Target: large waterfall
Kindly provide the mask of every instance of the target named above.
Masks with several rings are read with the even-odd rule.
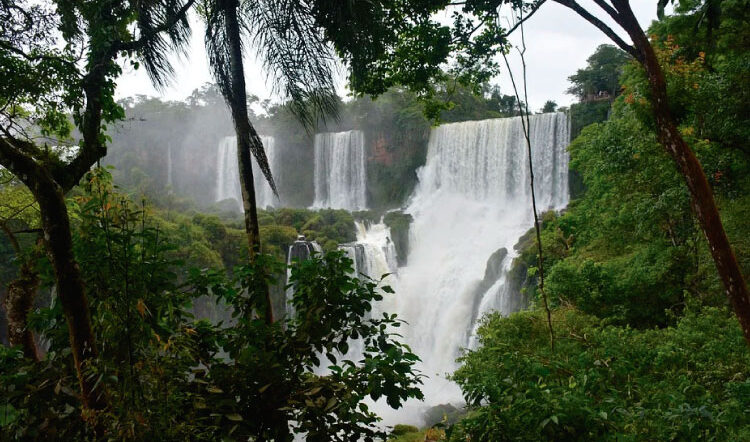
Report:
[[[459,388],[444,377],[457,368],[455,361],[462,348],[473,345],[472,338],[477,319],[490,310],[498,310],[506,314],[521,308],[520,300],[506,289],[505,278],[514,254],[513,245],[534,224],[530,194],[528,158],[520,117],[447,124],[433,130],[430,137],[426,165],[418,171],[419,182],[406,209],[413,217],[410,233],[410,249],[407,266],[400,268],[395,282],[396,296],[386,298],[380,310],[398,313],[410,325],[401,331],[406,341],[423,360],[421,368],[427,377],[423,390],[425,394],[425,404],[410,402],[404,410],[393,412],[384,407],[380,410],[388,423],[419,420],[426,404],[461,403]],[[540,211],[563,208],[568,203],[568,163],[569,123],[566,115],[561,112],[531,116],[531,138],[537,202]]]
[[[366,209],[366,178],[364,136],[362,132],[357,130],[344,132],[316,134],[314,144],[315,157],[314,166],[314,187],[315,193],[314,208],[332,208],[352,210]]]
[[[218,146],[217,161],[216,202],[228,199],[235,199],[241,212],[243,210],[238,166],[236,137],[230,136],[221,139]],[[264,208],[277,205],[278,202],[265,178],[253,159],[252,163],[257,207]],[[270,167],[275,180],[278,186],[277,172],[278,167],[275,161],[276,157],[276,149],[274,137],[262,136],[261,138]]]

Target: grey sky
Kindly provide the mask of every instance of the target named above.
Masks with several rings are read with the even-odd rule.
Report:
[[[529,91],[529,100],[532,110],[538,110],[548,98],[562,105],[569,105],[574,98],[564,93],[568,86],[567,77],[585,65],[585,61],[598,45],[610,42],[601,32],[568,9],[553,2],[547,2],[525,25],[527,51],[526,58]],[[212,81],[203,45],[203,28],[196,18],[192,16],[193,34],[187,57],[174,60],[176,74],[173,83],[162,91],[156,91],[151,85],[143,69],[135,71],[127,65],[118,85],[117,98],[139,94],[156,96],[169,100],[182,100],[202,84]],[[246,73],[248,93],[254,94],[264,99],[278,100],[259,63],[249,52],[246,57]],[[651,20],[655,19],[656,4],[655,0],[631,0],[631,4],[643,28],[647,28]],[[504,74],[494,80],[505,93],[512,93],[510,83]],[[515,53],[511,60],[516,75],[520,77],[520,63]],[[583,0],[580,4],[592,10],[596,8],[591,0]],[[344,76],[342,72],[339,83],[340,94],[345,94]],[[520,35],[515,34],[512,40],[518,44]]]

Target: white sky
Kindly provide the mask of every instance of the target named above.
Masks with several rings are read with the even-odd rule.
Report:
[[[600,31],[568,9],[556,3],[549,1],[525,23],[527,73],[529,85],[529,99],[531,110],[539,110],[547,99],[552,99],[560,105],[568,105],[575,99],[564,93],[568,86],[567,77],[573,74],[577,69],[585,66],[586,59],[598,45],[611,42]],[[135,70],[128,66],[124,66],[124,75],[119,79],[116,94],[118,98],[140,94],[160,97],[166,100],[183,100],[195,89],[207,82],[212,82],[203,44],[203,28],[197,18],[191,17],[193,31],[188,56],[181,59],[174,58],[175,81],[162,91],[155,90],[143,69]],[[246,76],[248,93],[257,95],[262,99],[278,100],[258,61],[250,52],[246,57]],[[631,0],[631,5],[644,30],[655,18],[656,2],[652,0]],[[500,85],[503,93],[512,93],[510,82],[504,74],[493,81]],[[521,72],[518,57],[512,52],[511,63],[518,81]],[[338,87],[340,95],[346,94],[344,79],[345,75],[341,72]],[[591,0],[581,0],[580,4],[593,12],[597,8]],[[517,43],[521,38],[517,32],[511,39]],[[600,17],[605,14],[596,14]]]

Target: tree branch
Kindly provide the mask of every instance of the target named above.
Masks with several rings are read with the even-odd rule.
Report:
[[[571,9],[583,18],[598,28],[622,49],[639,61],[643,61],[643,56],[633,46],[628,44],[621,38],[608,26],[599,19],[587,11],[574,0],[552,0],[570,9]]]
[[[76,64],[70,60],[60,56],[46,55],[32,55],[27,53],[20,49],[5,41],[0,40],[0,47],[10,52],[20,56],[30,62],[37,62],[43,60],[53,61],[62,63],[70,66],[74,66]]]
[[[25,154],[16,147],[11,141],[4,137],[0,137],[0,163],[5,167],[32,190],[30,184],[37,181],[31,177],[36,175],[38,171],[38,166],[31,157]]]
[[[592,0],[609,15],[619,24],[620,24],[619,20],[620,18],[618,13],[616,9],[614,8],[604,0]]]
[[[5,222],[0,222],[0,228],[6,235],[11,244],[11,245],[15,252],[16,256],[20,257],[21,253],[22,253],[20,245],[14,234],[18,232],[12,232]]]
[[[527,20],[536,13],[539,9],[547,0],[541,0],[534,5],[531,10],[526,16],[522,16],[519,21],[514,24],[511,28],[506,31],[503,35],[506,38]]]

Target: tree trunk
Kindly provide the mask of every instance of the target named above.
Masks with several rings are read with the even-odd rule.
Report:
[[[651,99],[652,109],[656,122],[658,139],[675,162],[679,171],[684,177],[690,192],[692,206],[706,238],[719,275],[724,285],[726,293],[738,318],[746,341],[750,346],[750,293],[721,221],[720,215],[714,199],[712,190],[699,161],[682,137],[669,109],[665,78],[652,46],[636,19],[626,0],[616,0],[612,2],[620,13],[618,22],[630,36],[640,56],[639,60],[646,70],[652,95]]]
[[[237,16],[239,3],[235,0],[229,0],[225,4],[227,35],[229,41],[231,80],[231,97],[226,97],[229,103],[237,137],[237,153],[245,223],[251,263],[255,261],[256,255],[261,252],[257,207],[252,166],[251,149],[251,143],[255,145],[261,144],[261,140],[249,120],[242,53],[241,35]],[[274,321],[269,288],[263,277],[261,283],[265,295],[266,305],[264,309],[265,321],[270,324]]]
[[[0,138],[0,161],[29,188],[39,205],[46,251],[54,271],[58,294],[67,323],[76,372],[81,388],[81,400],[84,408],[99,410],[104,408],[105,402],[103,397],[94,391],[95,380],[86,377],[84,371],[88,363],[95,358],[97,354],[82,277],[73,253],[73,244],[68,213],[64,198],[64,190],[45,167],[16,149],[10,140]]]
[[[91,324],[88,304],[80,269],[74,257],[69,217],[62,189],[50,180],[50,182],[37,185],[34,194],[39,204],[47,253],[53,268],[57,285],[56,290],[67,321],[72,353],[81,391],[81,398],[84,408],[99,410],[104,407],[104,397],[93,388],[96,380],[86,374],[87,366],[98,356]]]
[[[11,243],[18,259],[21,263],[18,277],[9,283],[4,304],[8,322],[7,326],[9,345],[14,346],[21,346],[25,357],[36,361],[40,360],[33,334],[29,328],[27,318],[32,309],[37,290],[40,283],[39,276],[34,267],[34,257],[23,258],[20,246],[13,233],[4,223],[0,223],[0,227],[5,232]]]

